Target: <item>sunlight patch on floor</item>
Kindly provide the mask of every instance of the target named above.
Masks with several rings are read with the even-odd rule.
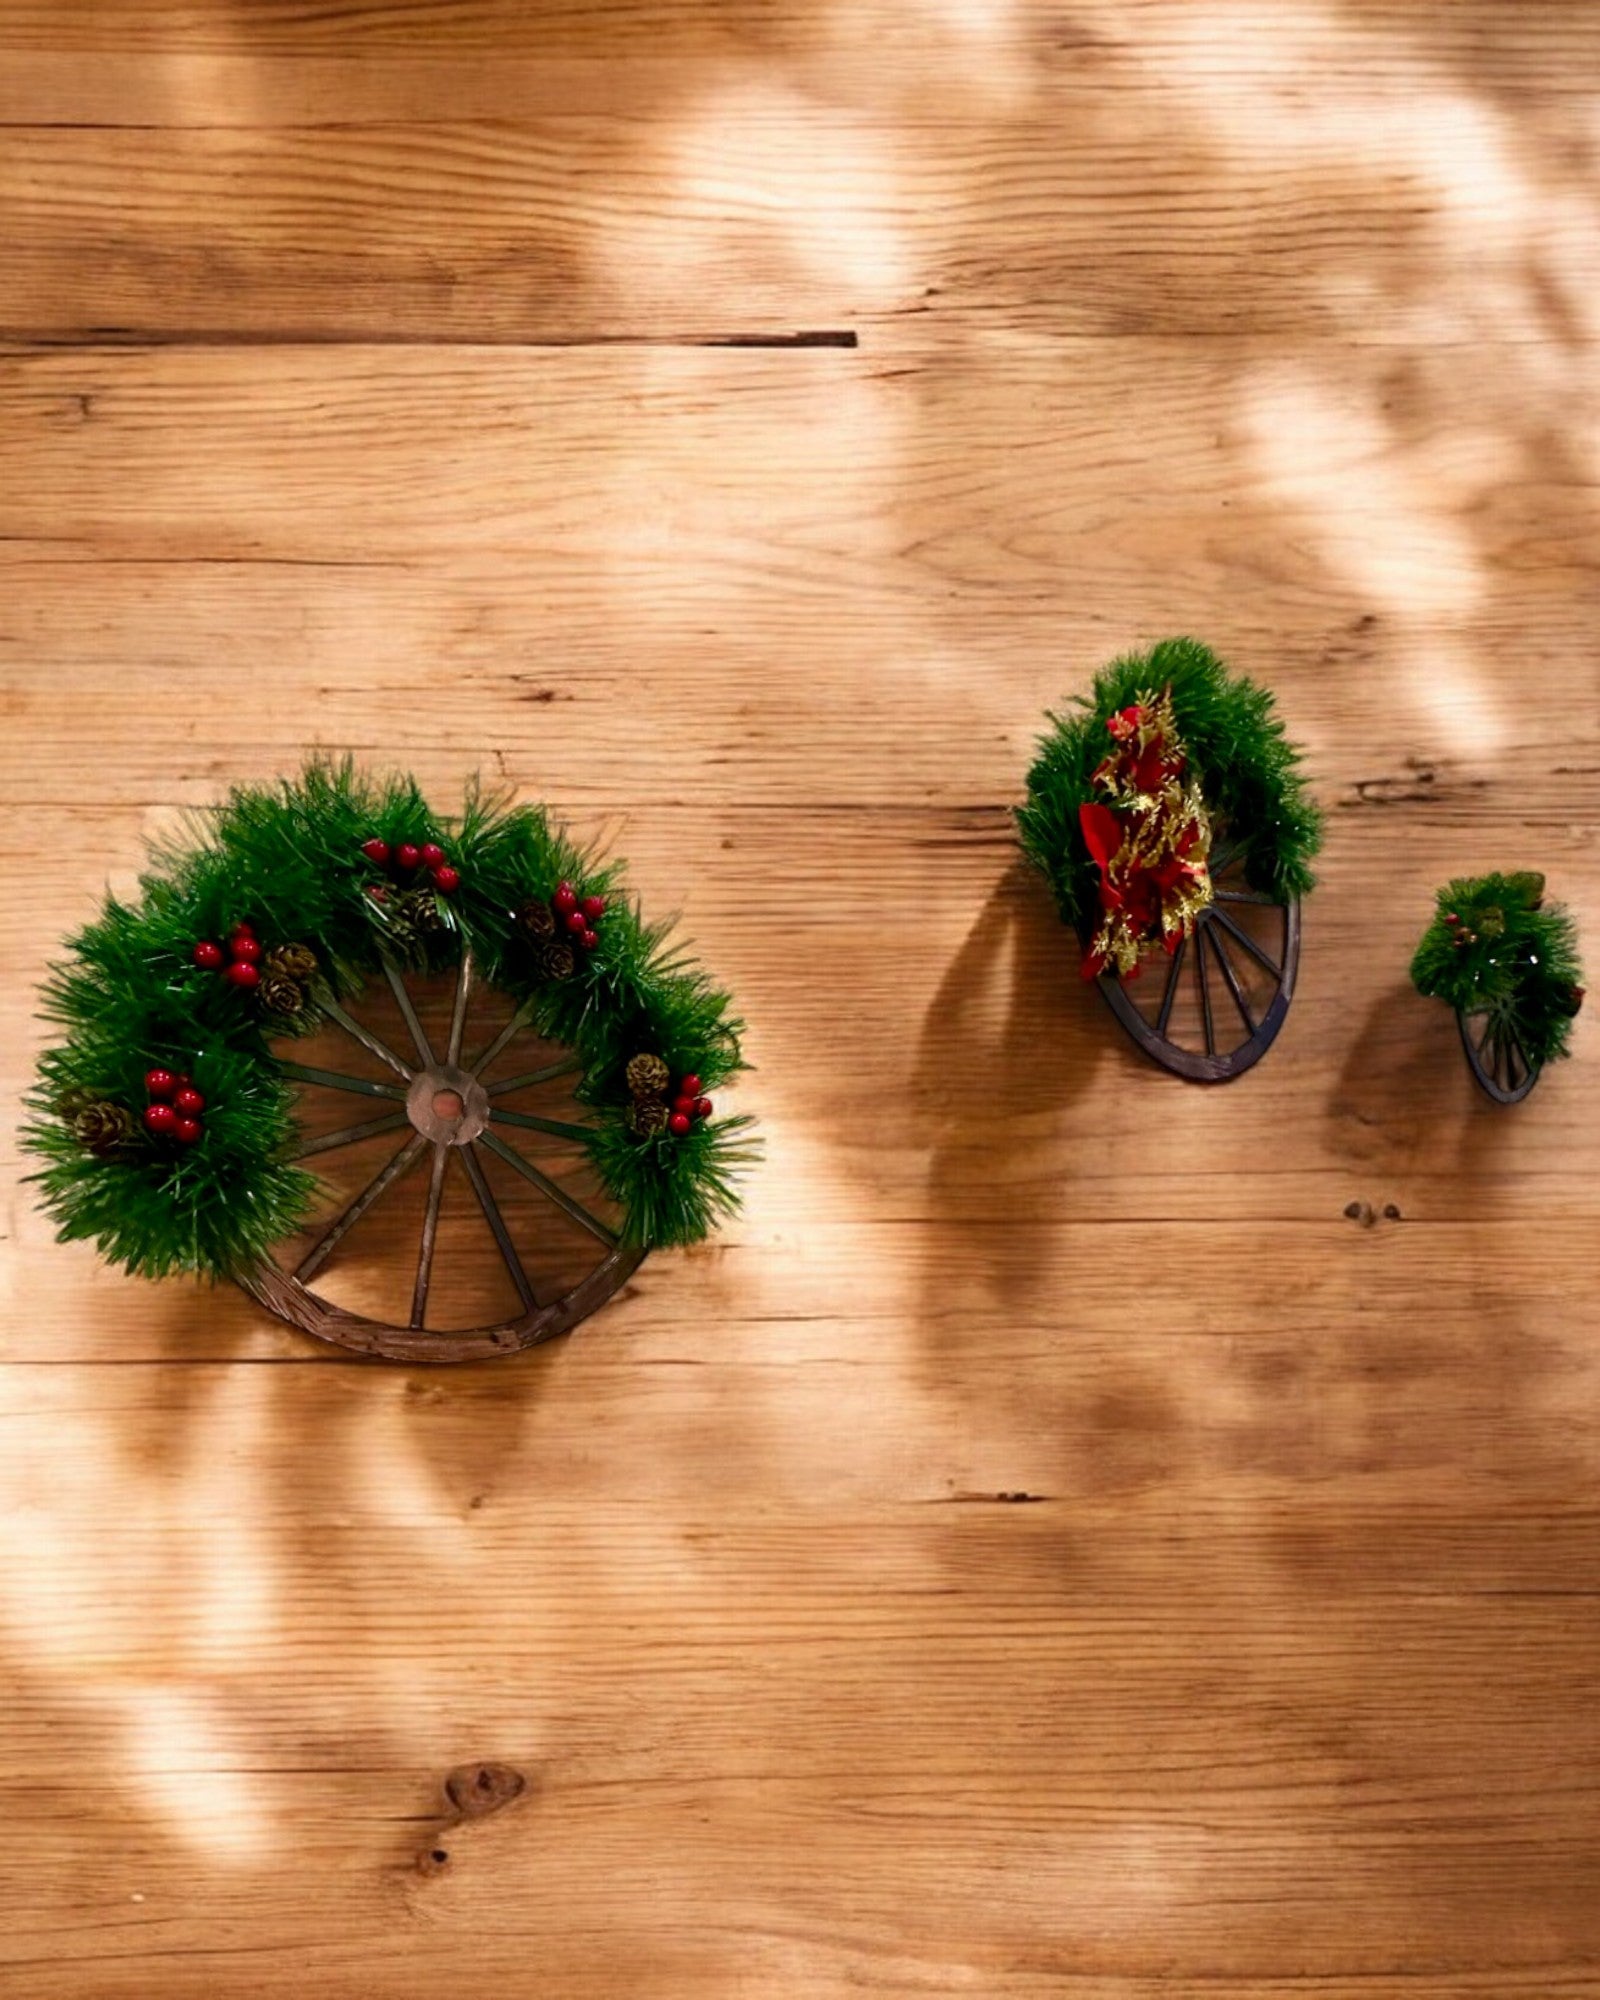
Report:
[[[787,293],[797,282],[815,287],[819,300],[848,298],[859,311],[889,304],[913,281],[907,249],[892,218],[905,208],[893,142],[878,120],[809,98],[780,83],[738,83],[707,92],[696,106],[674,121],[658,143],[654,172],[678,194],[663,210],[638,209],[611,217],[594,244],[594,254],[618,288],[636,292],[642,283],[683,300],[722,272],[737,270],[757,306],[764,288]],[[680,225],[685,211],[698,219],[691,243]]]
[[[258,1858],[270,1844],[273,1829],[261,1808],[261,1796],[248,1773],[224,1767],[218,1729],[203,1696],[166,1687],[143,1686],[126,1692],[128,1774],[173,1837],[206,1860],[242,1864]]]
[[[1450,515],[1462,495],[1448,492],[1449,506],[1440,506],[1440,469],[1417,468],[1396,440],[1381,410],[1361,401],[1361,392],[1348,384],[1331,385],[1322,370],[1302,366],[1269,364],[1241,380],[1244,428],[1260,473],[1273,495],[1304,510],[1320,556],[1354,587],[1395,614],[1424,616],[1466,611],[1482,594],[1483,585],[1471,534]]]

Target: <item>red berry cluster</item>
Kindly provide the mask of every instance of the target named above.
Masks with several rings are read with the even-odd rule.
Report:
[[[205,1098],[193,1086],[189,1074],[156,1067],[147,1072],[145,1082],[149,1103],[144,1113],[144,1125],[153,1136],[173,1140],[185,1146],[194,1144],[202,1135],[201,1113],[205,1107]]]
[[[1458,913],[1452,911],[1446,915],[1444,921],[1454,934],[1452,938],[1452,945],[1458,949],[1478,941],[1477,935],[1469,930],[1462,928],[1462,920]]]
[[[380,838],[374,837],[362,843],[361,851],[375,867],[386,869],[397,882],[408,883],[420,868],[428,871],[433,886],[438,892],[449,895],[460,886],[460,873],[449,862],[443,848],[432,841],[422,843],[402,842],[392,847]]]
[[[607,907],[605,898],[598,895],[584,895],[574,883],[564,879],[559,883],[551,901],[558,925],[569,933],[572,943],[587,951],[594,951],[599,941],[597,926]]]
[[[249,922],[241,921],[229,936],[226,948],[212,940],[202,940],[193,947],[193,962],[203,969],[220,970],[228,981],[240,988],[252,988],[259,984],[262,949]]]
[[[707,1119],[713,1111],[712,1099],[701,1094],[701,1079],[695,1073],[681,1077],[672,1101],[668,1129],[676,1138],[688,1135],[695,1121]]]

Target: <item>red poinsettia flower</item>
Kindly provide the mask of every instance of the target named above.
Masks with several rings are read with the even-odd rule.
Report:
[[[1100,923],[1083,959],[1084,977],[1094,979],[1114,965],[1124,978],[1135,976],[1140,946],[1159,937],[1169,953],[1192,927],[1194,909],[1210,896],[1206,852],[1210,836],[1194,790],[1182,788],[1188,760],[1172,719],[1170,688],[1159,697],[1126,705],[1105,720],[1116,748],[1093,772],[1093,787],[1109,796],[1079,806],[1080,835],[1099,876]]]

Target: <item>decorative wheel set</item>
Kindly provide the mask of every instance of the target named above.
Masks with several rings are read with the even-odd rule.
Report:
[[[62,1239],[86,1239],[134,1274],[229,1278],[293,1326],[354,1351],[412,1363],[484,1358],[523,1350],[571,1328],[617,1292],[652,1248],[694,1244],[737,1207],[739,1173],[755,1156],[747,1117],[718,1116],[713,1098],[744,1066],[728,998],[639,917],[615,867],[584,853],[538,808],[469,797],[452,820],[436,818],[412,778],[369,779],[348,763],[317,762],[276,788],[239,787],[188,843],[161,851],[134,904],[110,898],[46,986],[46,1010],[65,1035],[42,1059],[25,1143],[45,1161],[37,1177]],[[1017,816],[1020,840],[1081,946],[1080,970],[1142,1053],[1175,1075],[1211,1084],[1237,1079],[1272,1047],[1292,1005],[1321,820],[1268,693],[1189,638],[1112,661],[1071,715],[1050,717]],[[1413,984],[1455,1009],[1465,1058],[1482,1091],[1501,1106],[1521,1101],[1567,1045],[1583,996],[1573,920],[1532,872],[1459,879],[1445,886],[1411,965]],[[404,1314],[362,1311],[315,1288],[342,1245],[428,1161]],[[516,1308],[488,1324],[441,1326],[435,1276],[447,1187],[463,1176]],[[505,1211],[506,1173],[577,1230],[585,1261],[554,1279]],[[394,1137],[396,1147],[300,1241],[326,1190],[309,1165]],[[377,1074],[292,1059],[282,1042],[324,1034],[354,1041]],[[598,1188],[602,1214],[525,1151],[526,1134],[562,1145]],[[509,1100],[568,1076],[582,1119],[555,1118]],[[332,1130],[316,1129],[317,1092],[359,1097],[381,1108]],[[430,1033],[414,987],[449,978],[448,1027]],[[488,993],[510,1012],[471,1054],[468,1018]],[[363,996],[386,993],[404,1033],[382,1032]],[[509,1057],[520,1037],[538,1059]]]

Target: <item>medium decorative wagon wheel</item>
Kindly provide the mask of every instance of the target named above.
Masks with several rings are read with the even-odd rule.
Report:
[[[1530,1062],[1515,1031],[1502,1028],[1489,1013],[1468,1014],[1457,1009],[1457,1022],[1468,1065],[1476,1081],[1491,1099],[1500,1104],[1514,1104],[1527,1096],[1539,1079],[1540,1067]]]
[[[1224,1082],[1242,1074],[1260,1060],[1276,1038],[1293,999],[1300,947],[1301,918],[1299,897],[1283,905],[1245,885],[1239,856],[1219,848],[1212,856],[1213,901],[1197,913],[1190,934],[1180,938],[1169,960],[1153,960],[1149,977],[1131,983],[1105,973],[1095,981],[1105,1002],[1136,1045],[1152,1060],[1176,1074],[1197,1081]],[[1091,935],[1079,932],[1087,949]]]
[[[1062,918],[1078,932],[1082,977],[1094,980],[1114,1016],[1146,1056],[1176,1075],[1206,1083],[1226,1082],[1254,1067],[1276,1039],[1293,1000],[1300,951],[1302,894],[1313,884],[1310,863],[1320,841],[1320,815],[1307,793],[1269,695],[1194,640],[1174,639],[1111,663],[1073,717],[1053,717],[1028,778],[1028,799],[1017,815],[1023,849],[1051,883]]]
[[[164,851],[134,904],[111,899],[46,987],[46,1006],[67,1037],[42,1058],[26,1143],[47,1162],[38,1177],[63,1238],[87,1238],[132,1273],[230,1278],[288,1324],[357,1353],[409,1362],[458,1361],[516,1353],[571,1328],[616,1294],[650,1249],[695,1243],[736,1207],[749,1118],[718,1116],[712,1097],[744,1066],[728,1000],[622,893],[619,868],[586,856],[536,806],[493,803],[472,792],[458,818],[437,819],[411,779],[368,780],[348,764],[317,763],[276,789],[237,788],[192,846]],[[427,1190],[401,1275],[392,1257],[352,1258],[350,1236],[381,1236],[421,1180]],[[371,1144],[378,1163],[305,1233],[327,1185]],[[566,1158],[542,1165],[526,1148],[553,1143],[600,1188],[598,1209],[572,1190]],[[533,1091],[569,1076],[583,1121],[551,1116]],[[409,1296],[376,1308],[370,1286],[388,1274]],[[510,1312],[490,1318],[502,1266]],[[448,1006],[435,1021],[430,993],[448,981]],[[343,1102],[336,1130],[320,1113]]]
[[[267,1261],[241,1276],[241,1285],[280,1318],[322,1339],[356,1351],[412,1363],[481,1359],[524,1349],[569,1330],[608,1300],[642,1262],[646,1249],[621,1243],[616,1230],[516,1148],[515,1134],[532,1130],[582,1147],[593,1129],[518,1111],[503,1100],[579,1068],[575,1056],[498,1076],[496,1066],[527,1028],[520,1012],[475,1055],[466,1055],[466,1031],[474,993],[475,962],[468,946],[459,960],[447,1041],[442,1051],[433,1048],[402,971],[386,958],[381,968],[412,1043],[405,1057],[338,1003],[324,999],[322,1012],[392,1075],[392,1082],[282,1060],[280,1074],[304,1087],[349,1093],[396,1107],[376,1116],[305,1140],[295,1157],[321,1157],[387,1134],[403,1134],[400,1144],[366,1185],[327,1220],[292,1265]],[[354,1313],[311,1288],[348,1233],[427,1158],[428,1172],[408,1321],[400,1326]],[[472,1330],[430,1329],[428,1311],[445,1183],[454,1162],[464,1174],[521,1306],[515,1317]],[[597,1249],[590,1269],[554,1296],[541,1297],[485,1172],[485,1152],[497,1158],[585,1231]]]

